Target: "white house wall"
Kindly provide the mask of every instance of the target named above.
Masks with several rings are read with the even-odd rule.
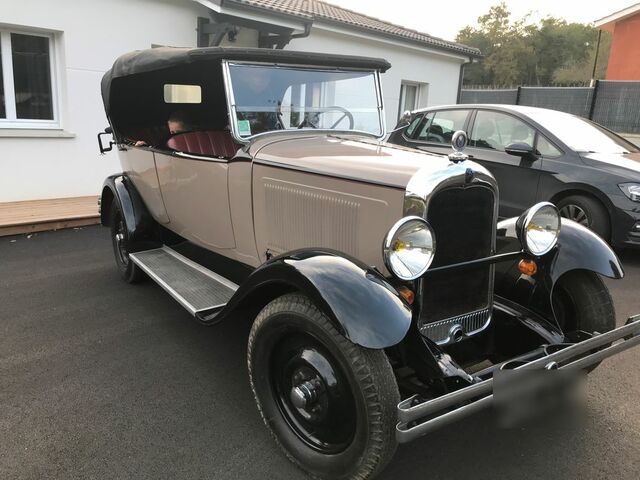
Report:
[[[394,127],[398,118],[400,87],[402,81],[407,81],[428,84],[427,88],[422,88],[422,92],[426,91],[427,95],[422,94],[419,103],[419,107],[456,103],[460,66],[464,60],[421,50],[405,45],[352,37],[341,33],[313,27],[309,37],[292,40],[286,48],[319,52],[381,57],[387,59],[393,67],[381,76],[388,131]]]
[[[10,130],[0,128],[0,202],[37,199],[97,195],[106,176],[121,170],[115,152],[102,156],[98,154],[96,134],[107,125],[100,97],[100,81],[105,71],[109,69],[116,57],[131,50],[149,48],[153,44],[180,46],[196,46],[197,16],[208,16],[207,9],[189,0],[1,0],[0,5],[0,26],[34,28],[56,32],[55,44],[59,70],[58,74],[62,127],[67,138],[9,138]]]
[[[0,27],[16,27],[54,32],[58,70],[57,74],[62,131],[52,133],[62,135],[58,138],[13,137],[10,129],[0,129],[0,202],[36,199],[97,195],[105,177],[120,170],[115,151],[101,157],[97,151],[96,134],[107,125],[100,97],[100,79],[118,55],[132,50],[148,48],[153,44],[180,46],[196,46],[197,16],[208,17],[208,9],[190,0],[1,0],[0,5]],[[309,37],[292,40],[286,48],[321,52],[383,57],[391,62],[392,67],[382,78],[387,128],[392,129],[397,120],[401,80],[426,84],[419,107],[455,102],[460,65],[464,59],[425,51],[397,42],[378,41],[362,36],[348,35],[334,28],[314,25]],[[236,42],[230,43],[225,39],[224,45],[257,46],[257,32],[241,29]],[[41,131],[26,132],[42,136]]]

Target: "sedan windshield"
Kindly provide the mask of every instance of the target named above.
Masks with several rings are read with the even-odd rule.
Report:
[[[239,64],[229,64],[229,74],[233,96],[232,106],[235,116],[237,135],[247,138],[260,133],[277,130],[310,129],[323,129],[366,132],[380,137],[383,133],[381,118],[381,107],[378,94],[376,71],[356,71]]]
[[[533,112],[527,112],[528,116],[550,131],[569,147],[573,150],[579,152],[602,153],[618,153],[639,152],[638,147],[592,122],[570,114],[548,110],[542,110]]]

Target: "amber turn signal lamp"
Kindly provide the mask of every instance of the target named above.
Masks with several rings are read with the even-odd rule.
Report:
[[[403,286],[398,289],[398,291],[400,294],[409,304],[413,304],[415,298],[414,296],[414,292],[408,288]]]
[[[519,263],[519,268],[520,272],[526,275],[531,276],[535,275],[537,272],[537,265],[534,260],[522,259]]]

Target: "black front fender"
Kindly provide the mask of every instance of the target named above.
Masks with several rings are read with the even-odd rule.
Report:
[[[398,344],[408,332],[412,317],[411,308],[379,272],[357,260],[335,251],[327,250],[305,250],[291,252],[272,259],[255,270],[239,288],[227,306],[218,317],[223,317],[251,302],[257,292],[267,292],[271,289],[280,289],[285,285],[287,291],[300,291],[308,296],[329,318],[345,337],[354,343],[367,348],[380,349]]]
[[[587,270],[610,278],[619,279],[624,276],[623,268],[618,258],[608,244],[592,231],[573,221],[563,218],[557,245],[550,253],[535,259],[538,266],[538,273],[532,277],[521,274],[518,267],[519,259],[496,267],[496,293],[533,310],[548,318],[553,318],[553,312],[551,298],[554,286],[563,275],[573,270]],[[497,239],[498,253],[521,250],[520,243],[516,236],[515,225],[517,218],[512,218],[499,222]]]

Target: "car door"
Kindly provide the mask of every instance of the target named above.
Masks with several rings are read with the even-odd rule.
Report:
[[[542,156],[535,154],[524,156],[517,156],[506,153],[504,148],[514,143],[525,143],[533,148],[535,146],[536,130],[522,119],[508,113],[490,110],[477,110],[471,124],[468,146],[466,152],[472,160],[476,161],[486,167],[494,176],[498,182],[500,199],[499,214],[500,218],[516,216],[535,203],[537,194],[541,170]]]
[[[158,181],[168,216],[171,220],[171,229],[183,237],[203,247],[211,249],[228,249],[236,247],[232,226],[228,187],[228,176],[229,164],[227,160],[173,152],[156,151],[155,157]]]

